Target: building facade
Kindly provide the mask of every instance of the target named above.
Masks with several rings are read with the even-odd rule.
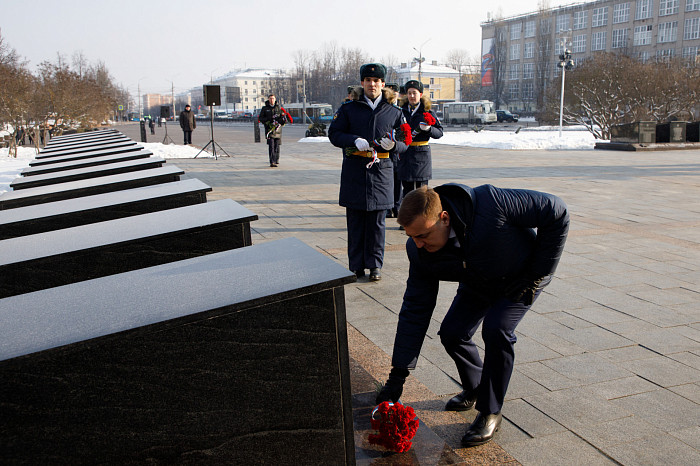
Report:
[[[576,64],[598,52],[618,52],[643,61],[680,57],[698,63],[700,46],[700,0],[599,0],[568,5],[497,20],[492,19],[482,23],[482,88],[490,88],[499,107],[521,112],[531,112],[537,109],[545,89],[551,79],[560,75],[559,56],[568,47]]]
[[[460,90],[460,73],[455,69],[444,66],[438,65],[436,61],[429,63],[423,63],[419,65],[416,60],[411,63],[402,63],[398,68],[394,68],[395,75],[399,85],[402,85],[412,79],[421,81],[424,86],[424,94],[430,98],[433,104],[440,109],[443,102],[451,102],[459,100]]]

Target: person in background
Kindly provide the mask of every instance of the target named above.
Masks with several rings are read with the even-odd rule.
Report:
[[[183,131],[184,137],[184,145],[192,144],[192,133],[196,126],[196,121],[194,113],[192,112],[189,104],[187,104],[184,110],[180,113],[179,118],[179,123]]]
[[[278,167],[279,163],[280,151],[282,132],[282,127],[287,123],[288,117],[287,113],[276,101],[276,95],[270,94],[265,104],[261,110],[259,116],[259,120],[263,125],[268,146],[270,167]]]
[[[437,302],[440,281],[459,282],[457,292],[437,334],[447,353],[455,362],[463,390],[447,402],[445,409],[449,411],[465,411],[475,407],[478,413],[461,440],[464,446],[481,445],[491,440],[501,424],[501,412],[514,364],[515,329],[553,276],[563,251],[569,228],[569,217],[566,204],[559,197],[546,193],[521,189],[503,189],[488,185],[470,187],[458,184],[446,184],[433,189],[423,186],[405,195],[397,221],[404,227],[407,236],[406,249],[409,260],[409,273],[399,317],[393,349],[392,367],[387,381],[377,396],[376,402],[398,401],[410,369],[414,369]],[[472,338],[481,324],[484,347],[483,362]]]

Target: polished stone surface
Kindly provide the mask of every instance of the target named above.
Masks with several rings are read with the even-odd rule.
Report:
[[[28,177],[21,177],[14,180],[10,185],[12,189],[17,190],[81,180],[137,171],[162,167],[165,162],[164,159],[157,157],[148,157],[99,165],[79,168],[51,173],[46,173]]]
[[[143,158],[147,158],[153,156],[151,151],[141,150],[101,156],[97,156],[65,162],[46,164],[25,168],[20,174],[23,176],[31,176],[55,172],[113,163]]]
[[[129,152],[145,151],[144,150],[143,146],[131,144],[107,148],[99,148],[86,152],[72,153],[42,158],[37,158],[29,163],[29,167],[48,167],[51,165],[56,165],[72,161],[96,158],[108,155]]]
[[[74,151],[79,152],[92,147],[120,144],[129,142],[135,144],[136,142],[124,136],[114,136],[109,138],[93,140],[87,140],[63,144],[59,144],[47,147],[40,151],[37,157],[49,157],[56,153],[63,152]]]
[[[176,166],[168,164],[164,167],[102,177],[63,183],[59,184],[6,192],[0,195],[0,210],[8,209],[87,196],[164,183],[178,181],[185,172]]]
[[[9,337],[0,341],[0,397],[4,402],[0,431],[11,440],[3,445],[3,461],[31,464],[64,463],[155,464],[355,464],[343,285],[356,280],[347,270],[296,239],[287,239],[0,300],[0,326]]]
[[[46,145],[46,148],[56,144],[60,144],[72,141],[86,140],[91,139],[109,137],[116,134],[121,136],[123,133],[115,129],[102,129],[100,130],[68,134],[63,134],[59,136],[53,136]]]
[[[128,139],[119,140],[115,142],[106,142],[92,143],[85,145],[72,146],[64,148],[58,148],[55,150],[41,151],[36,157],[37,160],[41,160],[68,155],[84,153],[107,149],[115,149],[124,147],[137,146],[136,142],[127,138]]]
[[[48,232],[8,239],[0,241],[0,297],[6,297],[118,273],[199,256],[250,245],[250,221],[255,220],[257,216],[231,199],[200,204]]]
[[[208,193],[213,189],[195,178],[179,181],[95,195],[4,210],[0,210],[0,240],[29,235],[132,216],[206,202]]]

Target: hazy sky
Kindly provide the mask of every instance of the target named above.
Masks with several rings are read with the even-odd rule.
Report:
[[[0,0],[0,32],[6,43],[27,59],[32,70],[43,60],[55,61],[59,52],[70,61],[74,52],[80,51],[92,62],[102,59],[116,80],[135,95],[139,84],[142,92],[170,93],[171,81],[177,93],[204,83],[235,68],[251,67],[292,68],[295,52],[320,50],[324,43],[349,48],[360,48],[375,60],[392,59],[396,63],[408,61],[419,54],[412,48],[421,49],[426,60],[443,62],[449,49],[465,49],[473,56],[480,56],[481,24],[490,12],[509,16],[535,11],[542,0],[400,0],[396,1],[278,0],[114,0],[108,1],[56,0]],[[569,4],[571,0],[550,0],[550,5]]]

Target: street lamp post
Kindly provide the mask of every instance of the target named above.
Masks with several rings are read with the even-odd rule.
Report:
[[[565,72],[572,69],[574,65],[574,61],[571,57],[571,51],[567,47],[563,53],[559,55],[560,63],[559,61],[558,65],[562,70],[561,94],[560,101],[559,128],[559,137],[562,138],[563,114],[564,96],[565,76]]]
[[[425,59],[422,55],[422,48],[427,42],[431,40],[430,38],[427,40],[417,49],[413,47],[414,50],[419,52],[419,57],[417,58],[419,65],[418,81],[422,83],[422,63]]]

